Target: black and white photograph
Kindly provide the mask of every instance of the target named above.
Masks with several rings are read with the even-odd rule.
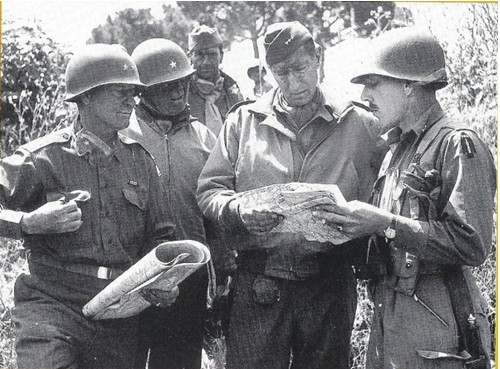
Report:
[[[286,1],[48,1],[4,0],[1,5],[0,209],[0,369],[495,369],[498,352],[496,337],[497,246],[498,2]]]

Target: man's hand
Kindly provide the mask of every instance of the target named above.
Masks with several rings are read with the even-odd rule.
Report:
[[[79,209],[75,200],[71,200],[67,202],[60,200],[49,202],[31,212],[24,215],[21,221],[21,229],[24,233],[31,234],[42,234],[63,233],[76,231],[82,224],[81,215],[81,210]]]
[[[391,224],[393,215],[389,212],[378,208],[372,205],[357,200],[341,205],[318,205],[313,212],[313,217],[322,220],[324,224],[336,229],[343,234],[356,238],[381,232]]]
[[[159,307],[166,307],[172,305],[176,300],[179,294],[179,289],[177,286],[171,289],[167,287],[164,289],[159,289],[161,286],[161,282],[155,283],[155,287],[159,288],[144,289],[140,291],[140,295],[147,301],[152,305]]]
[[[275,213],[263,211],[254,211],[248,212],[240,212],[240,216],[243,223],[247,230],[252,234],[261,236],[268,233],[284,219],[283,216]]]

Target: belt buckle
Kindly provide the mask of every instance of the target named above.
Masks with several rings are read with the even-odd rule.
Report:
[[[98,269],[97,274],[97,278],[106,280],[110,280],[112,276],[112,269],[107,267],[101,266]]]

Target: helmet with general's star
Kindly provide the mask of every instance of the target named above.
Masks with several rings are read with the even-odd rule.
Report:
[[[66,81],[66,93],[65,100],[71,102],[76,101],[79,95],[96,87],[109,84],[127,84],[144,87],[140,80],[138,70],[133,60],[122,45],[92,44],[86,46],[72,57],[67,66],[65,75]]]
[[[138,68],[141,81],[148,87],[156,84],[178,80],[192,75],[195,71],[192,67],[186,54],[180,46],[174,42],[166,39],[158,38],[154,38],[143,42],[136,47],[131,55]]]

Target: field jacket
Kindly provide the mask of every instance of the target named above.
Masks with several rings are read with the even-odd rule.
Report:
[[[198,202],[204,214],[210,219],[223,222],[223,214],[230,201],[234,199],[236,193],[254,189],[273,184],[294,182],[337,184],[347,200],[368,200],[385,148],[381,146],[368,127],[372,120],[367,113],[351,105],[339,107],[323,96],[323,102],[312,120],[298,131],[293,129],[278,112],[275,103],[276,90],[265,95],[255,102],[237,108],[235,112],[229,114],[216,144],[200,176],[198,190]],[[273,233],[263,236],[255,236],[244,230],[231,233],[232,248],[239,250],[267,250],[267,261],[264,274],[281,278],[299,280],[317,274],[319,253],[331,252],[334,247],[330,244],[308,241],[300,234],[282,233]],[[301,129],[313,128],[312,141],[307,144],[308,150],[303,152],[300,145]]]
[[[183,118],[175,122],[167,122],[168,129],[164,132],[159,128],[160,126],[152,116],[139,105],[132,114],[130,125],[122,133],[140,143],[153,157],[159,169],[161,180],[167,194],[175,221],[178,235],[181,239],[190,239],[205,243],[206,240],[203,217],[196,200],[196,193],[198,177],[215,143],[216,138],[211,131],[187,113]]]

